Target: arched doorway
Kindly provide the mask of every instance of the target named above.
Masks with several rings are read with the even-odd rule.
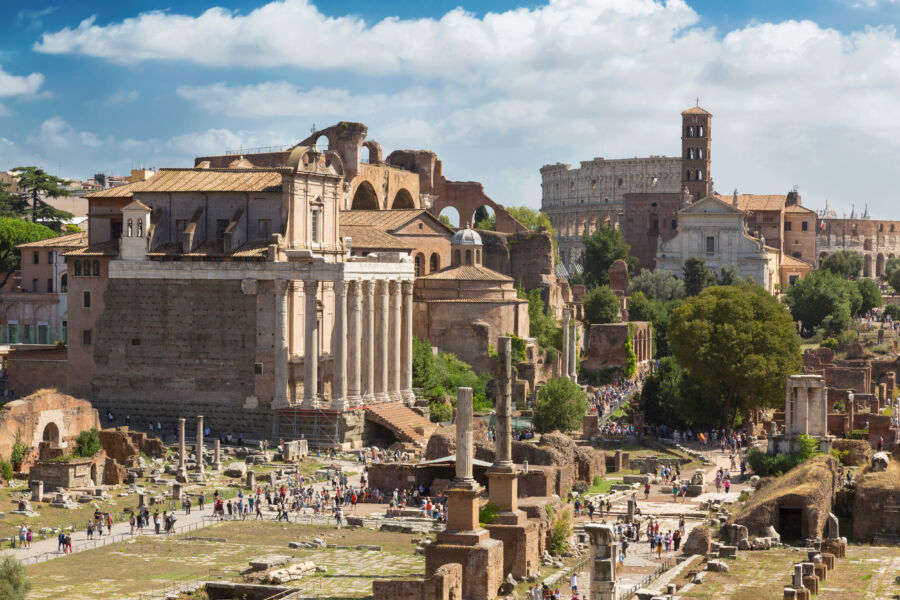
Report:
[[[876,258],[876,269],[875,276],[883,276],[885,267],[885,257],[883,254],[879,253]]]
[[[379,202],[375,190],[368,181],[363,181],[358,186],[353,198],[351,206],[351,210],[380,210]]]
[[[100,483],[97,478],[97,467],[95,463],[91,464],[90,474],[90,478],[94,486],[101,484]]]
[[[863,277],[872,277],[872,257],[870,254],[866,254],[864,260]]]
[[[392,205],[392,209],[415,209],[416,207],[412,196],[409,191],[402,187],[395,196]]]
[[[51,422],[46,425],[43,431],[42,436],[42,441],[49,442],[53,445],[59,444],[60,440],[60,435],[59,430],[56,424]]]

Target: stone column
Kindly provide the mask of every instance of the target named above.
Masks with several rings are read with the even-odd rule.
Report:
[[[253,491],[256,487],[256,473],[249,469],[246,473],[246,488]]]
[[[796,404],[796,420],[794,424],[794,430],[800,434],[808,433],[809,429],[808,415],[809,403],[808,388],[804,387],[797,387]]]
[[[570,344],[569,346],[571,310],[566,307],[563,311],[563,323],[562,334],[563,338],[562,345],[562,360],[561,377],[565,379],[569,379],[569,362]]]
[[[185,430],[186,418],[179,418],[179,463],[176,475],[176,479],[180,481],[187,481],[186,466],[186,453]]]
[[[507,336],[499,336],[498,341],[498,356],[499,360],[498,387],[499,396],[496,407],[496,436],[494,468],[509,470],[513,468],[513,462],[511,456],[511,348],[512,337]]]
[[[213,462],[212,469],[216,471],[222,471],[221,454],[220,445],[220,441],[217,437],[214,441]]]
[[[288,282],[284,280],[275,280],[274,285],[275,307],[275,339],[273,408],[284,407],[288,405],[288,340],[288,303],[286,297],[288,286]]]
[[[39,502],[43,501],[43,481],[39,480],[30,480],[29,484],[31,492],[31,501],[35,502]]]
[[[348,304],[348,334],[347,338],[348,350],[348,383],[347,388],[348,402],[349,406],[359,406],[361,398],[361,352],[362,348],[361,339],[362,335],[361,322],[361,291],[362,281],[350,281]]]
[[[473,455],[473,393],[471,388],[465,387],[458,387],[458,395],[456,425],[456,455],[455,478],[452,483],[459,483],[474,484],[472,463]]]
[[[375,400],[375,291],[376,284],[373,280],[363,282],[363,293],[365,297],[363,333],[364,343],[364,357],[362,374],[363,378],[362,388],[364,393],[363,404],[373,404]]]
[[[570,346],[569,353],[569,376],[572,381],[577,381],[577,366],[576,368],[578,354],[577,349],[577,333],[578,323],[575,319],[571,319],[571,331],[569,335],[569,342]]]
[[[204,460],[203,456],[204,442],[204,417],[201,415],[197,417],[197,452],[196,450],[198,470],[202,476],[204,470]]]
[[[178,482],[173,483],[172,494],[174,500],[179,501],[182,499],[183,491],[183,484]]]
[[[784,435],[790,435],[793,427],[793,420],[794,412],[796,409],[795,389],[791,384],[791,380],[790,377],[787,384],[786,399],[785,412]],[[852,415],[851,417],[851,429],[852,427]]]
[[[402,299],[403,303],[402,310],[403,316],[402,320],[401,363],[401,390],[405,401],[411,405],[415,402],[415,397],[412,388],[413,325],[413,281],[402,281]]]
[[[405,400],[401,393],[401,379],[402,345],[401,341],[402,331],[402,319],[400,287],[400,282],[392,279],[389,284],[390,322],[390,355],[388,389],[391,400],[401,401]]]
[[[591,541],[591,575],[589,586],[591,600],[618,600],[617,571],[618,547],[613,526],[589,523],[584,526],[585,531],[589,534]]]
[[[347,405],[347,380],[346,376],[347,368],[347,317],[346,302],[347,284],[343,281],[338,281],[333,283],[334,293],[334,330],[332,352],[334,365],[333,369],[332,402],[332,409],[344,410]]]
[[[386,402],[391,399],[388,392],[390,355],[389,333],[390,318],[389,311],[389,286],[387,280],[377,282],[378,286],[376,293],[376,342],[377,349],[373,359],[377,361],[376,370],[376,402]]]
[[[304,380],[304,405],[313,406],[317,403],[318,373],[318,360],[319,356],[318,341],[318,305],[317,300],[318,280],[304,280],[305,308],[305,321]]]

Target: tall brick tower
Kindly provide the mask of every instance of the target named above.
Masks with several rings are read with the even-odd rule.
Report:
[[[712,114],[698,106],[682,111],[682,186],[687,188],[694,202],[708,196],[708,187],[711,175],[710,171],[711,123]]]

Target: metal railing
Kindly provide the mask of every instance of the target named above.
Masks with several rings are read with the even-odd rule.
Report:
[[[237,581],[242,578],[238,571],[227,571],[210,569],[205,576],[200,574],[185,577],[163,583],[161,587],[157,588],[155,584],[151,586],[150,590],[142,592],[138,596],[133,596],[128,600],[144,600],[167,599],[170,595],[183,592],[192,588],[197,589],[203,586],[210,581]]]
[[[224,154],[227,156],[235,155],[259,154],[263,153],[282,152],[294,147],[294,144],[285,145],[261,147],[242,148],[235,150],[226,150]]]
[[[649,584],[663,573],[677,565],[677,559],[674,557],[668,557],[659,564],[653,572],[645,576],[636,584],[620,595],[619,600],[630,600],[636,593],[640,589]]]

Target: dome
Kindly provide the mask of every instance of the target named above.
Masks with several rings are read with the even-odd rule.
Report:
[[[466,228],[467,229],[461,229],[454,234],[451,240],[451,245],[458,245],[481,246],[482,242],[480,235],[474,230]]]

